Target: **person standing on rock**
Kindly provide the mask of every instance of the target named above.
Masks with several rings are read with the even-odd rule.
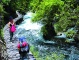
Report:
[[[10,42],[12,40],[14,32],[15,32],[16,28],[15,27],[15,23],[12,16],[10,16],[9,19],[8,25],[10,33]]]

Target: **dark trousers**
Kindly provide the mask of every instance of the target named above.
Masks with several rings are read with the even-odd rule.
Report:
[[[23,51],[19,51],[20,56],[20,60],[21,59],[27,58],[27,52],[25,51],[21,52]]]
[[[28,43],[28,50],[26,51],[21,51],[21,49],[19,50],[20,58],[21,60],[25,58],[29,59],[28,52],[29,54],[30,47]]]
[[[10,40],[12,40],[13,34],[14,33],[10,31]]]

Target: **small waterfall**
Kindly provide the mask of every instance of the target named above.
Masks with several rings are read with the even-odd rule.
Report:
[[[43,40],[42,35],[42,33],[40,32],[42,25],[42,24],[35,22],[37,23],[33,23],[32,20],[32,15],[35,14],[31,12],[27,12],[27,14],[23,16],[23,22],[19,25],[18,25],[15,33],[15,37],[21,37],[21,36],[25,37],[27,41],[31,44],[35,43],[38,39],[40,41]],[[30,42],[31,41],[33,42]]]
[[[77,49],[75,49],[74,50],[75,46],[71,47],[73,46],[67,45],[68,46],[64,45],[62,47],[57,45],[53,45],[55,43],[52,41],[51,43],[53,43],[52,45],[49,45],[41,44],[45,42],[42,36],[42,33],[40,32],[41,28],[43,25],[39,23],[35,22],[37,23],[33,23],[32,21],[32,17],[34,17],[31,15],[35,14],[31,12],[27,12],[27,14],[23,16],[23,22],[21,24],[17,26],[17,29],[15,33],[14,37],[18,38],[22,36],[25,37],[27,42],[31,45],[34,45],[37,49],[38,47],[39,54],[43,57],[45,57],[48,53],[49,55],[52,54],[54,52],[58,52],[60,54],[61,53],[65,55],[66,57],[66,59],[64,60],[75,60],[73,59],[78,60],[79,58],[79,52],[78,51],[79,49],[75,48]],[[56,38],[66,38],[66,36],[67,35],[63,34],[60,36],[56,36]],[[49,42],[50,43],[50,40]],[[58,44],[58,43],[57,42],[57,44]],[[51,47],[52,47],[52,48],[51,49]],[[52,53],[51,54],[51,52],[52,52]]]

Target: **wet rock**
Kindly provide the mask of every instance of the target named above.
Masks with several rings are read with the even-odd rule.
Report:
[[[51,25],[53,24],[47,24],[42,27],[43,37],[45,40],[49,40],[53,37],[56,36],[56,33],[53,26]]]

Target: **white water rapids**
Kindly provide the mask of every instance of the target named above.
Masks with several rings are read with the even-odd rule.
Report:
[[[50,56],[53,52],[58,52],[59,54],[62,53],[67,56],[67,60],[78,60],[79,56],[79,49],[72,45],[71,46],[69,45],[65,45],[65,44],[61,46],[62,45],[58,46],[60,45],[51,44],[53,45],[50,44],[46,45],[48,44],[45,45],[44,43],[43,45],[38,43],[40,43],[45,40],[42,38],[42,33],[40,32],[42,25],[36,22],[37,23],[32,23],[31,19],[32,21],[31,17],[32,19],[32,14],[34,13],[29,12],[25,15],[24,15],[22,23],[21,23],[17,26],[16,31],[14,35],[13,40],[16,42],[10,42],[9,38],[10,36],[9,35],[9,31],[8,30],[10,29],[7,29],[7,24],[4,28],[4,34],[5,32],[4,37],[6,43],[7,51],[9,60],[17,60],[21,57],[18,56],[20,56],[16,47],[18,40],[14,39],[17,38],[18,38],[22,36],[26,38],[26,40],[30,45],[34,45],[34,47],[38,48],[39,55],[42,56],[39,58],[45,58],[47,54],[48,52]],[[63,38],[64,37],[66,36],[62,34]],[[61,38],[61,36],[57,37],[60,38]],[[18,19],[17,17],[16,19]]]

